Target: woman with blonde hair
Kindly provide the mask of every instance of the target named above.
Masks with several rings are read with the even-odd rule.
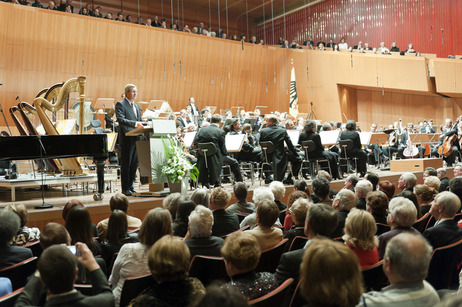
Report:
[[[351,250],[339,242],[332,241],[328,239],[313,239],[311,242],[304,255],[300,270],[301,289],[301,293],[309,303],[308,306],[321,306],[325,307],[329,306],[348,307],[357,305],[363,292],[362,281],[362,277],[359,264],[358,259]]]
[[[435,188],[423,184],[415,186],[413,191],[417,198],[418,202],[420,206],[420,211],[423,217],[428,211],[429,212],[431,205],[431,203],[438,192]]]
[[[377,228],[374,218],[369,212],[353,208],[347,216],[345,224],[345,234],[343,237],[345,243],[356,255],[362,268],[375,264],[380,261],[377,247],[378,243],[377,237],[375,236]]]

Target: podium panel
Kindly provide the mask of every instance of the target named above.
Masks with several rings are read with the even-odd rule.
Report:
[[[412,159],[392,160],[390,163],[390,171],[395,172],[407,172],[424,171],[426,167],[432,167],[436,169],[443,167],[443,158],[425,158],[423,159]]]

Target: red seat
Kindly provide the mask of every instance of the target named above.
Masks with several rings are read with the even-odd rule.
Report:
[[[120,307],[128,306],[131,300],[137,297],[142,291],[150,286],[155,283],[155,281],[150,273],[146,274],[127,278],[124,282],[121,293],[120,300]]]
[[[0,271],[0,277],[4,277],[9,278],[12,284],[13,291],[25,286],[27,282],[28,277],[36,271],[38,258],[36,257],[31,257],[21,262],[11,266],[5,268]]]
[[[300,292],[301,281],[300,280],[292,296],[289,307],[301,307],[306,305],[307,303],[305,299],[306,298],[303,298]]]
[[[249,301],[248,302],[249,305],[254,306],[266,306],[264,307],[271,306],[281,306],[282,303],[290,287],[293,282],[293,278],[289,278],[277,288],[271,292],[259,298]]]
[[[224,235],[220,237],[224,238],[228,237],[236,233],[246,230],[251,226],[247,225],[237,230],[225,235]]]
[[[304,248],[305,245],[308,240],[308,238],[303,236],[296,236],[293,240],[289,248],[289,251],[291,251]]]
[[[215,257],[211,256],[195,255],[191,261],[189,268],[189,276],[197,278],[206,286],[212,282],[216,280],[226,281],[226,282],[230,280],[226,270],[226,266],[223,257]]]
[[[2,297],[0,297],[0,307],[9,307],[14,306],[15,303],[17,299],[21,293],[24,288],[22,287],[13,292]]]
[[[436,248],[433,252],[430,263],[429,270],[426,280],[437,290],[442,289],[457,289],[459,285],[459,278],[460,267],[462,263],[462,239],[457,242],[443,247]]]
[[[388,284],[388,279],[383,270],[383,259],[377,263],[364,268],[362,270],[363,281],[366,291],[370,291],[372,290],[379,291]]]
[[[265,250],[261,252],[260,260],[256,268],[256,272],[267,272],[274,273],[278,265],[288,239],[284,239],[273,247]]]
[[[430,213],[428,211],[426,214],[416,221],[413,225],[413,227],[421,233],[426,229],[426,226],[428,222],[431,217]]]
[[[40,244],[40,241],[35,241],[33,242],[28,242],[24,247],[31,249],[33,256],[40,257],[41,253],[42,255],[43,250]]]

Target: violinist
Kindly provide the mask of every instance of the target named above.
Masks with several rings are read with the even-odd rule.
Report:
[[[459,141],[457,136],[460,132],[458,129],[462,128],[460,119],[453,127],[451,119],[447,118],[444,125],[443,124],[443,129],[442,133],[440,137],[439,145],[435,147],[432,151],[431,155],[436,157],[440,156],[438,149],[442,146],[451,147],[451,145],[446,142],[450,142],[449,138],[456,134],[456,136],[452,145],[452,151],[449,155],[442,155],[444,161],[446,161],[448,167],[451,167],[455,161],[456,153],[460,150],[460,146]],[[449,147],[448,150],[451,150]]]
[[[237,153],[236,157],[238,161],[243,161],[262,162],[262,154],[261,149],[255,148],[254,139],[252,135],[252,129],[250,124],[244,124],[245,128],[246,128],[246,132],[241,131],[242,127],[239,119],[235,118],[230,125],[230,135],[237,135],[245,133],[246,135],[241,151]]]

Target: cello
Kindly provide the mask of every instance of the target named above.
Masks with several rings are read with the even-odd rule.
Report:
[[[445,136],[442,145],[440,145],[437,151],[439,155],[444,155],[442,156],[447,157],[452,154],[453,150],[453,145],[457,138],[458,135],[457,132],[449,136]],[[450,130],[453,130],[458,124],[461,119],[461,117],[459,117],[456,122],[452,127]]]

